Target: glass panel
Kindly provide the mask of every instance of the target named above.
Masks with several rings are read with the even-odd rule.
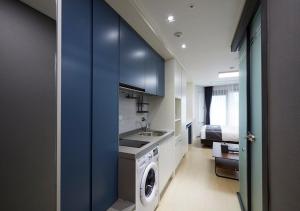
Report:
[[[226,110],[227,106],[226,99],[226,95],[216,95],[212,97],[211,108],[211,112],[210,110],[211,116],[210,115],[211,120],[211,125],[222,125],[222,126],[226,125]]]
[[[256,15],[253,21],[251,28],[251,36],[252,44],[250,48],[250,86],[251,118],[250,132],[256,137],[254,142],[251,145],[251,200],[252,200],[251,204],[252,210],[258,211],[262,211],[262,91],[261,76],[262,72],[261,35],[261,20],[260,9]]]
[[[239,125],[239,92],[235,91],[236,92],[229,92],[228,95],[228,102],[227,100],[228,106],[227,125],[233,127],[238,127]]]
[[[155,183],[155,171],[152,169],[150,169],[147,176],[145,186],[145,193],[146,197],[149,197],[151,194],[153,190]]]
[[[211,119],[211,124],[213,125],[217,125],[226,126],[227,128],[231,128],[231,130],[238,134],[239,116],[239,85],[237,84],[231,84],[233,85],[218,86],[214,86],[213,89],[213,93],[211,105],[211,113],[210,111]]]

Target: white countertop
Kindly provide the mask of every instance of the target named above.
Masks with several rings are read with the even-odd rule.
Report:
[[[140,157],[155,147],[159,145],[160,142],[164,140],[173,136],[174,136],[174,131],[166,130],[155,130],[158,131],[163,131],[167,132],[167,133],[161,136],[146,136],[138,135],[138,132],[134,132],[134,134],[128,135],[121,135],[121,139],[132,140],[144,141],[149,142],[149,143],[145,145],[140,148],[129,147],[125,146],[119,146],[119,156],[122,157],[130,159],[135,159]]]

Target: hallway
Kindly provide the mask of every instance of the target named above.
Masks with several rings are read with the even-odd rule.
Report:
[[[176,175],[170,183],[156,211],[240,211],[240,207],[236,192],[239,190],[239,184],[237,181],[220,178],[215,175],[214,170],[214,160],[212,156],[212,149],[201,148],[200,144],[197,143],[191,146],[188,153],[177,170]]]

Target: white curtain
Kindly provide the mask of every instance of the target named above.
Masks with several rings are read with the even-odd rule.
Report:
[[[239,87],[238,83],[233,85],[221,86],[215,86],[213,89],[213,93],[210,113],[211,125],[217,125],[234,127],[238,127],[239,125]]]

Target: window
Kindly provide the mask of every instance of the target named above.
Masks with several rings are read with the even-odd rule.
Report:
[[[228,93],[228,98],[227,103],[228,107],[227,112],[228,116],[227,121],[227,125],[230,126],[238,127],[239,125],[239,92],[237,91],[233,91]]]
[[[212,98],[210,114],[210,119],[211,125],[222,125],[222,126],[226,125],[226,116],[227,112],[226,111],[227,107],[226,102],[226,95],[214,95]]]
[[[216,86],[215,88],[214,86],[210,112],[210,117],[211,125],[218,125],[227,126],[238,127],[239,125],[239,89],[238,85],[231,85],[229,86]]]

